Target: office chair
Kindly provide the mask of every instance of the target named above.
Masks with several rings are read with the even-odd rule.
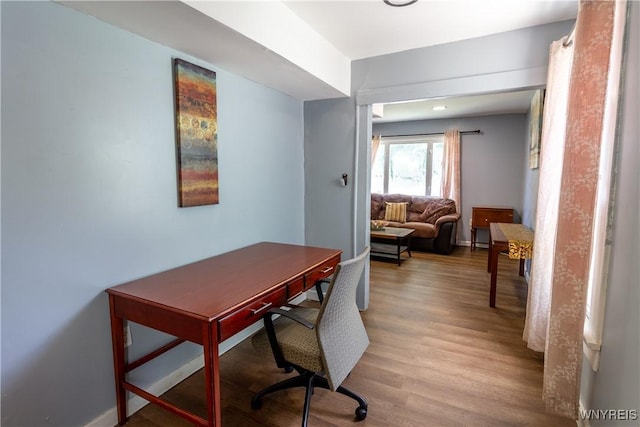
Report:
[[[277,366],[289,372],[295,369],[298,375],[270,386],[260,391],[253,396],[251,403],[252,409],[260,409],[262,405],[261,400],[263,396],[277,391],[295,387],[305,387],[306,391],[302,422],[302,427],[306,427],[309,415],[310,401],[316,387],[337,391],[356,400],[359,406],[355,410],[356,421],[365,420],[367,413],[367,402],[363,397],[341,386],[342,382],[350,373],[368,346],[369,340],[355,301],[356,288],[369,255],[368,246],[361,254],[352,259],[338,264],[320,308],[292,306],[290,310],[280,308],[271,310],[264,317],[265,329],[252,336],[252,344],[256,351],[274,357]],[[272,320],[275,314],[281,315],[278,319]]]
[[[333,277],[328,277],[330,278],[320,279],[315,282],[315,288],[318,298],[319,302],[322,304],[324,298],[324,294],[322,289],[322,285],[325,283],[329,284],[331,282],[332,278]]]

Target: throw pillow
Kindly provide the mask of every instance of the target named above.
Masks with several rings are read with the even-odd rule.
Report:
[[[406,222],[406,218],[407,202],[395,203],[385,202],[386,206],[385,213],[385,220],[390,221],[403,223]]]
[[[442,216],[455,213],[456,212],[455,203],[453,200],[447,199],[433,199],[427,206],[423,213],[419,217],[421,221],[428,223],[433,224]]]

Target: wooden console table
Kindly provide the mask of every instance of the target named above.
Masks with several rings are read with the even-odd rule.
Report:
[[[499,254],[503,251],[508,251],[510,259],[520,259],[519,272],[520,277],[524,275],[524,260],[532,257],[533,249],[533,232],[527,227],[521,224],[501,223],[490,223],[490,231],[488,261],[487,271],[491,273],[489,307],[495,307],[496,293],[496,286]]]
[[[506,207],[477,206],[472,208],[471,225],[471,251],[475,250],[476,246],[476,233],[478,228],[488,229],[490,223],[512,223],[514,218],[514,209]]]
[[[197,425],[204,426],[221,426],[219,362],[219,343],[259,320],[269,308],[280,306],[313,286],[318,279],[331,275],[340,260],[341,250],[263,242],[107,289],[109,298],[117,408],[119,426],[127,422],[127,390]],[[207,409],[206,420],[145,391],[127,380],[127,373],[186,341],[203,345]],[[127,363],[123,337],[124,319],[173,335],[178,339],[133,362]]]

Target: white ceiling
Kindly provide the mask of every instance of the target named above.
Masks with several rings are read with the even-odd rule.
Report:
[[[350,95],[350,64],[353,60],[498,33],[531,26],[572,19],[577,16],[577,0],[421,0],[407,7],[395,8],[384,4],[382,0],[279,1],[275,0],[249,1],[193,1],[64,1],[60,3],[114,25],[190,55],[302,100],[334,98]],[[398,120],[406,119],[416,110],[399,104],[386,107],[385,121],[397,114]],[[526,108],[523,94],[510,96],[502,95],[499,101],[514,104],[514,97],[520,99],[520,108]],[[467,109],[458,114],[478,114],[467,111],[472,103],[478,108],[480,98],[466,99]],[[439,117],[458,111],[453,105],[462,103],[451,100],[447,109]],[[424,107],[424,103],[412,103],[411,107]],[[505,110],[507,104],[492,107]]]
[[[363,0],[341,1],[294,1],[283,2],[294,12],[351,59],[358,59],[488,35],[547,23],[573,19],[577,16],[577,1],[569,0],[421,0],[407,7],[390,7],[382,1]],[[374,123],[476,116],[496,114],[525,113],[529,110],[534,90],[431,100],[414,100],[410,102],[385,104],[383,117],[374,117]],[[433,111],[435,105],[446,106],[445,110]]]
[[[358,59],[489,35],[512,30],[577,18],[577,0],[420,0],[406,7],[390,7],[381,0],[319,1],[293,0],[284,2],[288,7],[350,59]]]
[[[377,123],[402,121],[439,119],[514,113],[523,114],[529,111],[532,98],[535,90],[523,91],[482,95],[433,99],[384,104],[382,118],[374,117],[372,122]],[[433,110],[434,106],[445,106],[446,110]]]

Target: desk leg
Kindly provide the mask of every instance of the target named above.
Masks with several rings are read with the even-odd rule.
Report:
[[[519,276],[524,276],[524,265],[525,259],[521,258],[519,264]]]
[[[471,251],[475,251],[476,247],[476,230],[473,226],[471,229]]]
[[[203,344],[206,395],[207,401],[207,418],[209,426],[221,426],[220,391],[219,362],[219,353],[217,337],[217,327],[215,323],[207,323],[203,328]]]
[[[491,274],[490,289],[490,299],[489,303],[490,307],[494,308],[496,299],[496,288],[498,265],[498,257],[499,259],[500,246],[493,245],[492,246],[490,242],[491,247],[490,252],[490,270]]]
[[[123,426],[127,420],[126,392],[123,384],[125,380],[125,368],[124,333],[123,334],[124,324],[123,319],[115,314],[115,299],[113,295],[109,295],[111,330],[114,370],[116,397],[118,424]]]
[[[488,249],[488,257],[487,268],[487,272],[491,272],[492,261],[493,245],[491,236],[489,236]]]

